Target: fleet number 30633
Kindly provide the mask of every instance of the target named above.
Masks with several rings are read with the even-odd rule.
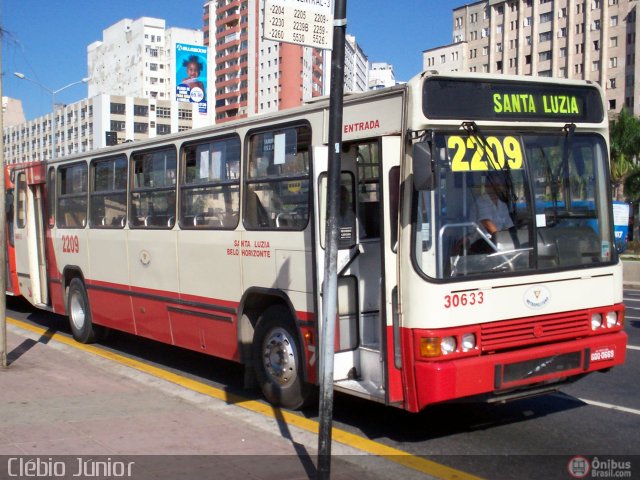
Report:
[[[470,292],[466,293],[458,293],[444,296],[444,308],[454,308],[467,305],[471,306],[481,304],[484,302],[484,296],[483,292]]]

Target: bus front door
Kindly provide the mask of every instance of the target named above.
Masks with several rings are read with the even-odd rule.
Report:
[[[389,190],[389,170],[395,165],[386,165],[382,160],[382,152],[395,147],[399,153],[400,137],[384,137],[345,145],[342,157],[338,215],[339,236],[337,268],[338,274],[338,309],[337,314],[334,365],[334,384],[336,389],[381,402],[389,402],[386,345],[386,323],[389,292],[395,287],[395,255],[389,255],[389,222],[385,220],[384,212],[389,211],[387,197],[383,192]],[[318,216],[316,247],[319,291],[322,285],[324,274],[327,174],[326,147],[313,152],[317,190],[316,201]],[[318,291],[318,305],[322,308],[322,293]],[[388,158],[400,158],[390,154]]]
[[[48,307],[49,301],[45,252],[45,234],[43,210],[44,206],[43,195],[44,183],[32,183],[28,181],[29,170],[21,170],[16,173],[16,185],[17,197],[14,218],[16,271],[18,279],[20,293],[31,303],[40,307]]]

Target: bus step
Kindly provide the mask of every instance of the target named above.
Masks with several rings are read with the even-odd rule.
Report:
[[[52,306],[45,304],[39,303],[35,303],[34,306],[40,309],[45,310],[51,312],[53,312],[53,310]]]
[[[347,379],[334,382],[334,389],[340,391],[354,395],[363,398],[372,400],[377,402],[384,403],[385,401],[385,393],[384,388],[378,386],[369,381],[357,380],[351,380]]]

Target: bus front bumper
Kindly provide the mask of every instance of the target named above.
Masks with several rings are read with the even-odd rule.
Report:
[[[532,347],[514,351],[463,358],[449,361],[417,361],[415,368],[415,378],[418,407],[418,411],[430,404],[487,394],[499,394],[510,391],[524,390],[547,383],[558,383],[590,372],[607,369],[623,363],[626,355],[627,335],[621,331],[613,333],[553,344]]]

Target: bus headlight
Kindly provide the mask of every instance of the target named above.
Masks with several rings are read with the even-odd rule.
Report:
[[[473,349],[476,348],[476,337],[474,333],[470,333],[468,334],[464,334],[462,337],[461,342],[462,350],[465,352]]]
[[[455,337],[443,337],[441,343],[441,349],[443,354],[449,354],[455,352],[457,347],[457,343]]]
[[[591,317],[591,326],[592,330],[596,330],[602,326],[602,315],[599,313],[593,313]]]
[[[618,317],[617,312],[613,311],[611,311],[606,313],[606,326],[610,328],[616,326],[618,323]]]

